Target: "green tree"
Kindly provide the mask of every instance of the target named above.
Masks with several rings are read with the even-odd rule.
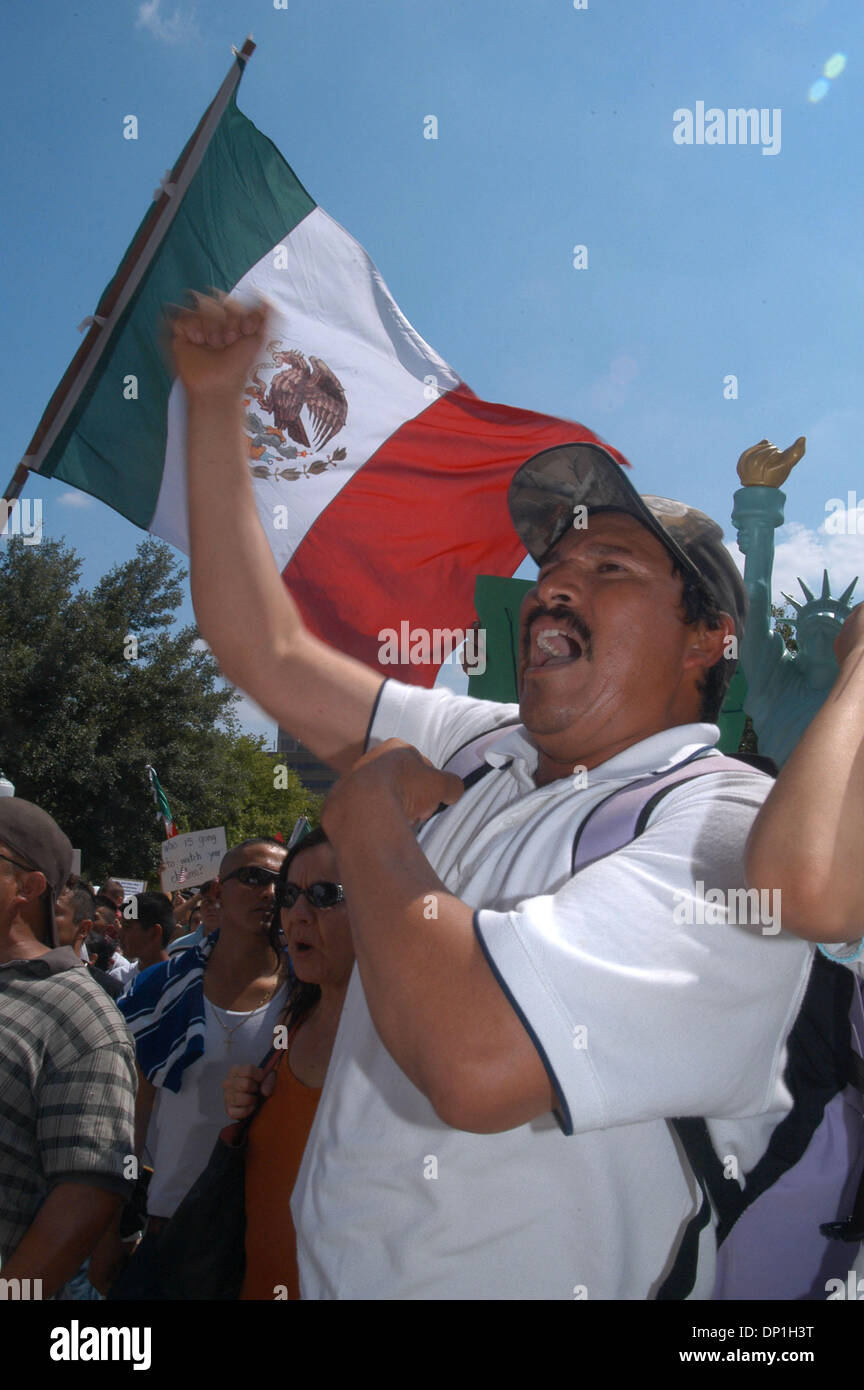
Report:
[[[145,772],[146,763],[156,765],[180,831],[225,824],[229,841],[289,828],[296,814],[316,815],[317,801],[295,777],[283,791],[274,789],[272,763],[259,740],[240,735],[234,710],[239,696],[220,686],[218,666],[199,641],[195,626],[174,627],[184,576],[167,545],[145,538],[132,559],[114,568],[89,592],[79,588],[81,560],[63,541],[45,539],[35,546],[13,537],[0,551],[0,766],[16,785],[17,794],[47,809],[82,850],[83,871],[98,881],[111,873],[156,879],[162,838]]]
[[[305,816],[315,825],[320,818],[321,798],[306,789],[295,772],[275,757],[266,752],[264,738],[245,735],[227,735],[219,735],[223,742],[222,758],[224,767],[231,770],[231,799],[224,807],[224,819],[214,823],[225,824],[229,843],[236,843],[259,834],[272,835],[281,834],[286,842],[298,817]]]

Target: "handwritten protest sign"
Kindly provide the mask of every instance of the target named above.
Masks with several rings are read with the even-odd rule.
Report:
[[[115,881],[121,885],[124,891],[124,897],[127,901],[131,897],[146,891],[146,881],[115,877]]]
[[[209,880],[216,877],[220,863],[226,852],[226,837],[224,827],[187,833],[172,837],[163,843],[161,879],[163,892],[171,892],[180,888],[197,887]]]

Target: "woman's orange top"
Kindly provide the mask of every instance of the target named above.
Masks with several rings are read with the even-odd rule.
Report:
[[[310,1088],[298,1081],[288,1066],[290,1045],[276,1069],[276,1087],[264,1103],[249,1129],[245,1170],[246,1216],[246,1270],[240,1300],[272,1300],[276,1297],[298,1300],[300,1296],[296,1250],[296,1237],[290,1210],[290,1200],[321,1093],[321,1088]]]

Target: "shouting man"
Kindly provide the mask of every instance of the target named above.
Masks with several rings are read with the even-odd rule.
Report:
[[[199,627],[224,672],[305,745],[343,774],[323,812],[350,910],[357,961],[319,1110],[292,1201],[304,1298],[710,1298],[716,1256],[708,1209],[669,1124],[670,1117],[706,1117],[717,1150],[748,1172],[791,1100],[784,1084],[785,1040],[808,979],[810,948],[720,910],[717,925],[705,925],[704,892],[725,903],[743,883],[742,856],[748,830],[771,783],[759,773],[729,766],[676,784],[645,810],[641,834],[604,846],[574,875],[579,830],[609,793],[713,753],[719,712],[746,610],[743,586],[713,521],[680,503],[640,498],[610,455],[599,446],[568,444],[530,459],[514,477],[510,498],[513,522],[540,571],[523,607],[519,706],[505,706],[401,685],[332,650],[307,631],[277,570],[257,513],[245,455],[241,402],[247,377],[268,338],[264,310],[201,298],[174,319],[173,352],[187,395],[192,592]]]

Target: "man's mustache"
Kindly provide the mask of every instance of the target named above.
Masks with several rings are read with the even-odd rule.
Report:
[[[538,617],[546,618],[553,625],[574,633],[579,639],[582,646],[582,657],[587,660],[592,660],[592,645],[591,632],[587,624],[580,614],[560,606],[549,608],[539,606],[526,615],[523,633],[522,648],[526,659],[530,654],[530,628]]]

